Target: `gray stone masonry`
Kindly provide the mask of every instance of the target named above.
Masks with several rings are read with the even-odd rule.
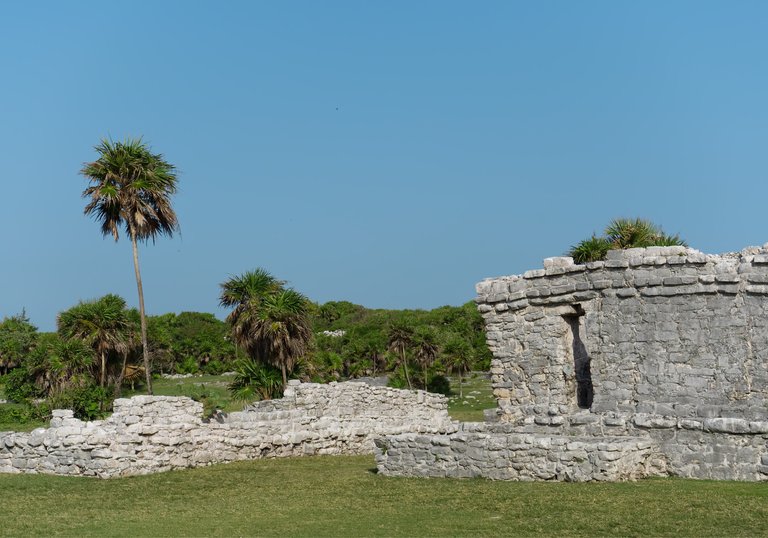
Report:
[[[471,428],[450,435],[434,435],[404,434],[377,439],[375,452],[379,471],[382,475],[463,478],[483,477],[498,480],[531,481],[535,480],[588,481],[618,481],[664,475],[665,461],[659,455],[654,442],[647,438],[631,437],[592,437],[558,436],[490,431],[478,426],[474,432]]]
[[[229,461],[273,457],[324,454],[364,454],[373,452],[375,436],[408,433],[430,434],[456,431],[458,423],[452,422],[448,415],[446,397],[420,391],[407,391],[352,382],[323,385],[290,383],[282,399],[259,402],[246,411],[221,416],[210,422],[202,421],[202,404],[183,397],[142,396],[115,400],[113,416],[101,421],[84,422],[74,418],[69,410],[55,410],[49,428],[39,428],[29,433],[9,432],[0,433],[0,472],[95,476],[104,478],[146,474]]]
[[[547,258],[543,267],[520,275],[488,279],[477,284],[477,303],[486,323],[488,345],[492,352],[492,383],[499,406],[485,424],[464,424],[458,433],[435,435],[399,435],[377,441],[376,459],[383,474],[415,476],[482,476],[494,479],[529,480],[622,480],[661,475],[734,480],[768,480],[768,245],[721,255],[709,255],[684,247],[655,247],[609,252],[606,261],[576,265],[570,257]]]

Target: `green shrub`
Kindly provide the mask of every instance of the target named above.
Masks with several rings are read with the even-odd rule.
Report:
[[[203,372],[209,375],[220,375],[225,372],[227,368],[225,364],[221,361],[217,359],[213,359],[205,364],[203,368]]]
[[[106,390],[93,384],[82,386],[71,387],[52,397],[47,400],[47,404],[54,409],[72,409],[75,417],[84,420],[91,420],[103,418],[111,408],[113,399]]]
[[[580,264],[595,261],[604,260],[611,246],[610,242],[605,238],[592,235],[592,237],[582,241],[570,248],[569,255],[573,258],[575,263]]]
[[[583,263],[602,260],[606,257],[608,250],[634,248],[654,246],[687,246],[686,242],[677,235],[669,235],[663,232],[662,228],[650,221],[638,218],[633,219],[619,218],[611,221],[604,231],[605,236],[599,237],[593,234],[591,238],[582,241],[571,247],[568,253],[576,263]]]
[[[198,373],[199,369],[197,362],[194,357],[189,356],[179,363],[175,365],[176,372],[179,374],[194,374]]]
[[[235,377],[228,387],[234,398],[243,401],[250,401],[258,398],[262,400],[282,397],[283,389],[281,371],[273,366],[259,363],[251,359],[242,359],[235,364]]]
[[[51,410],[47,403],[32,404],[28,402],[23,404],[0,404],[0,423],[11,424],[26,424],[32,422],[39,422],[49,420],[51,416]]]
[[[407,381],[401,370],[398,369],[390,373],[389,376],[387,386],[390,387],[400,389],[407,389],[408,385]]]
[[[210,418],[217,410],[222,409],[226,406],[226,402],[222,399],[220,395],[206,387],[205,384],[191,387],[187,395],[194,400],[203,403],[203,418]]]
[[[449,396],[451,391],[450,382],[446,376],[442,375],[433,375],[430,379],[427,386],[429,392],[437,393]]]
[[[30,399],[42,397],[43,395],[33,382],[30,377],[25,367],[20,367],[12,370],[4,377],[4,391],[7,399],[13,402],[22,403],[29,401]]]

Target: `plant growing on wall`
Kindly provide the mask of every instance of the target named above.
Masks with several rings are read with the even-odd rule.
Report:
[[[620,218],[612,220],[604,231],[604,236],[597,236],[593,234],[590,238],[583,240],[570,248],[568,255],[572,257],[576,263],[583,263],[605,259],[608,250],[656,246],[687,246],[686,242],[677,235],[669,235],[663,232],[662,228],[650,221],[638,218],[633,219]]]

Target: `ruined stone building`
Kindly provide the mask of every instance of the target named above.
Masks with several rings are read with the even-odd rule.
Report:
[[[56,411],[49,427],[28,432],[0,432],[0,472],[44,473],[109,477],[156,472],[236,460],[298,455],[374,453],[380,474],[441,477],[482,477],[507,480],[621,480],[658,476],[768,481],[768,245],[732,254],[710,255],[682,247],[656,247],[609,252],[607,260],[577,266],[570,257],[545,259],[544,268],[513,276],[489,279],[477,284],[477,302],[486,324],[488,343],[493,354],[492,383],[498,404],[483,423],[460,423],[450,420],[445,396],[351,383],[320,385],[291,382],[282,400],[260,402],[245,411],[207,422],[201,420],[202,405],[185,398],[143,397],[115,401],[115,413],[105,421],[80,422],[68,411]]]
[[[483,476],[512,479],[612,480],[657,475],[746,480],[768,480],[768,248],[749,248],[735,254],[709,255],[683,247],[654,247],[609,252],[607,260],[577,266],[570,257],[545,259],[544,268],[513,276],[489,279],[477,284],[477,302],[486,324],[488,343],[493,353],[492,382],[499,406],[489,418],[497,424],[465,425],[458,433],[429,441],[436,451],[411,438],[389,439],[383,464],[393,474],[441,476]],[[430,456],[411,457],[426,450]]]

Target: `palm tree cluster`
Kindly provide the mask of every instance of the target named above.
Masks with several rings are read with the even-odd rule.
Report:
[[[441,351],[437,335],[432,327],[420,327],[417,331],[405,322],[396,322],[389,326],[387,337],[387,349],[395,356],[395,367],[401,368],[408,388],[412,390],[413,386],[408,366],[410,360],[414,359],[416,364],[421,368],[421,385],[424,390],[428,390],[430,383],[430,372],[435,364],[437,358]],[[446,364],[442,365],[451,370],[455,356],[450,353],[450,348],[447,344],[443,353]]]
[[[91,351],[96,359],[99,387],[105,389],[108,384],[113,384],[116,396],[120,392],[129,354],[138,346],[135,337],[136,323],[132,312],[126,308],[125,300],[117,295],[110,294],[93,301],[85,301],[59,314],[57,321],[57,331],[64,341],[79,341]]]
[[[134,355],[138,347],[138,311],[126,309],[126,303],[121,297],[111,294],[95,300],[83,301],[59,314],[56,332],[39,334],[23,315],[3,320],[0,324],[0,348],[21,351],[15,358],[17,365],[6,378],[5,389],[11,400],[22,403],[39,398],[45,398],[49,404],[80,410],[80,418],[93,418],[108,408],[110,386],[115,397],[119,396],[127,361]]]
[[[590,238],[586,239],[571,247],[568,254],[577,263],[583,263],[604,260],[609,250],[656,246],[687,246],[686,242],[677,235],[668,235],[657,225],[647,220],[637,218],[633,219],[619,218],[612,221],[606,228],[603,236],[597,236],[593,234]]]
[[[304,295],[290,288],[285,288],[285,282],[279,280],[260,267],[229,279],[221,284],[220,305],[233,309],[227,318],[232,330],[232,336],[235,343],[248,354],[251,360],[261,365],[279,368],[283,387],[287,384],[288,374],[292,372],[298,360],[307,353],[313,335],[309,314],[309,301]],[[244,379],[256,378],[244,374],[254,368],[250,365],[242,366]]]

